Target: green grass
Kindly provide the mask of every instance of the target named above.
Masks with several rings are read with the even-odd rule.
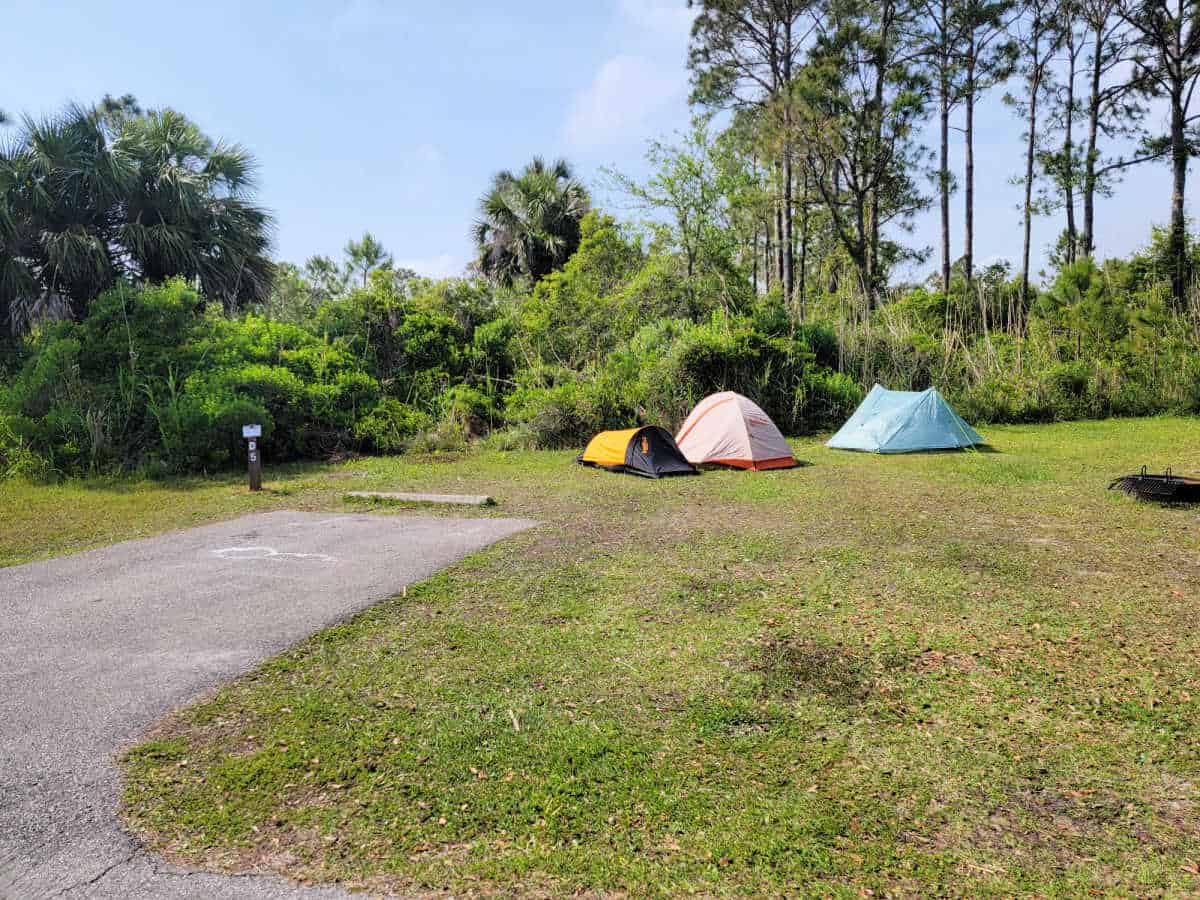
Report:
[[[995,452],[887,457],[834,453],[809,440],[796,445],[808,468],[650,482],[570,465],[570,453],[481,453],[454,461],[366,460],[286,471],[263,497],[250,497],[235,479],[174,485],[0,486],[6,509],[0,559],[11,562],[271,506],[339,509],[348,489],[448,490],[495,495],[500,506],[481,515],[529,515],[545,523],[311,639],[165,722],[127,756],[126,819],[147,843],[178,859],[222,869],[273,869],[304,880],[342,880],[365,887],[503,894],[756,895],[1180,895],[1200,893],[1200,516],[1188,509],[1141,505],[1104,489],[1111,478],[1143,465],[1200,471],[1200,428],[1194,420],[1164,419],[986,429]]]

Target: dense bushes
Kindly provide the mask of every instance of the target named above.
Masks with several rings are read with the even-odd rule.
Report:
[[[700,398],[718,390],[735,390],[754,397],[785,431],[799,434],[835,424],[862,398],[856,384],[833,370],[839,356],[836,332],[823,324],[794,325],[773,294],[756,301],[747,290],[734,309],[713,302],[688,281],[677,256],[645,253],[639,243],[611,219],[594,212],[584,220],[582,245],[563,269],[543,279],[517,307],[512,356],[525,362],[505,403],[505,418],[525,443],[537,446],[576,446],[594,431],[644,421],[676,426]]]
[[[400,305],[392,309],[396,320],[387,341],[370,341],[356,358],[352,341],[331,341],[304,328],[250,316],[230,319],[181,282],[146,288],[119,287],[99,297],[82,323],[59,322],[43,329],[30,343],[26,360],[0,394],[0,453],[6,468],[39,473],[77,473],[136,467],[180,472],[224,467],[242,454],[241,425],[254,421],[263,424],[263,450],[272,461],[324,457],[342,450],[398,451],[433,421],[427,412],[388,395],[389,389],[436,402],[455,365],[463,332],[451,318]],[[390,378],[381,381],[371,369],[381,343],[397,357]]]
[[[583,221],[581,247],[564,266],[531,288],[497,289],[472,279],[431,282],[398,269],[378,268],[354,288],[316,298],[309,286],[263,307],[272,314],[232,317],[180,281],[140,288],[122,284],[97,298],[84,321],[46,324],[23,342],[0,345],[0,475],[45,476],[140,468],[148,472],[203,471],[229,465],[243,456],[242,424],[261,422],[264,454],[274,462],[356,452],[389,453],[459,448],[490,434],[503,446],[578,447],[595,431],[653,421],[674,428],[701,397],[733,389],[754,398],[789,435],[838,427],[876,380],[895,389],[921,389],[935,383],[972,422],[1018,422],[1195,411],[1200,407],[1200,362],[1196,318],[1165,303],[1150,249],[1144,259],[1070,265],[1024,310],[1002,267],[993,267],[969,292],[960,280],[949,298],[925,286],[912,289],[871,311],[852,295],[824,294],[811,298],[808,319],[785,307],[774,290],[760,296],[741,288],[707,292],[688,280],[677,256],[645,247],[634,233],[595,212]]]
[[[1198,411],[1196,375],[1200,361],[1196,318],[1172,311],[1164,300],[1165,284],[1145,277],[1153,268],[1139,255],[1129,261],[1109,260],[1101,267],[1087,259],[1063,268],[1047,289],[1037,294],[1029,310],[1013,309],[1011,285],[997,284],[994,294],[982,293],[969,305],[959,296],[948,302],[939,294],[920,287],[876,313],[869,326],[842,330],[847,370],[863,385],[877,380],[896,388],[922,389],[936,382],[966,418],[979,422],[1031,422]]]
[[[762,330],[762,321],[716,313],[705,323],[669,318],[649,324],[607,356],[603,363],[580,372],[550,367],[527,370],[524,383],[508,399],[507,418],[538,446],[571,446],[594,431],[641,421],[677,425],[701,398],[719,390],[734,390],[753,397],[786,432],[798,434],[839,424],[863,396],[852,380],[821,364],[828,361],[828,344],[835,339],[827,326],[808,325],[789,335]]]

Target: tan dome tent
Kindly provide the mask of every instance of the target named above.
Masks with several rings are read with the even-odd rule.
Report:
[[[713,464],[756,470],[793,467],[797,464],[790,447],[773,421],[759,406],[745,396],[732,392],[722,392],[710,396],[698,403],[679,430],[676,441],[688,461],[694,465]]]

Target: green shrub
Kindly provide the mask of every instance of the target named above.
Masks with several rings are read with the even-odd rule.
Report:
[[[815,369],[805,373],[801,389],[798,393],[798,408],[792,420],[802,424],[805,431],[833,430],[841,426],[862,401],[864,394],[856,382],[847,375],[826,369]]]
[[[354,425],[354,436],[365,450],[383,453],[399,453],[406,449],[412,438],[432,426],[432,421],[427,414],[391,398],[385,398],[371,411]]]
[[[440,403],[442,417],[456,423],[474,435],[482,435],[491,429],[492,424],[497,418],[496,409],[491,397],[479,390],[464,384],[459,384],[450,388],[442,395]]]
[[[4,460],[36,456],[46,469],[75,474],[124,468],[176,472],[209,470],[239,461],[244,453],[241,426],[255,422],[264,424],[263,453],[275,460],[318,457],[360,445],[359,431],[388,443],[388,427],[377,418],[360,430],[359,421],[378,409],[384,394],[378,380],[365,370],[344,347],[334,345],[298,326],[251,317],[229,318],[180,281],[149,287],[118,286],[97,300],[84,322],[52,324],[27,340],[23,363],[0,395],[0,413],[15,438],[5,440]],[[415,355],[432,356],[436,371],[409,373],[409,385],[424,379],[425,389],[434,404],[449,377],[441,365],[455,356],[439,348],[458,327],[451,318],[429,314],[412,320],[401,342]]]
[[[56,474],[48,458],[35,452],[18,431],[13,420],[0,414],[0,478],[22,478],[32,481],[50,481]]]
[[[535,446],[545,448],[575,447],[597,432],[611,428],[628,427],[636,423],[634,409],[605,393],[600,382],[579,380],[543,387],[520,387],[509,397],[506,409],[506,419],[524,430]]]

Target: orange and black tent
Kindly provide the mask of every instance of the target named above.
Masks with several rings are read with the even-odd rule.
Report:
[[[601,432],[594,437],[576,460],[580,464],[651,478],[658,478],[675,475],[697,475],[699,471],[687,461],[669,432],[659,426],[644,426],[639,428]]]

